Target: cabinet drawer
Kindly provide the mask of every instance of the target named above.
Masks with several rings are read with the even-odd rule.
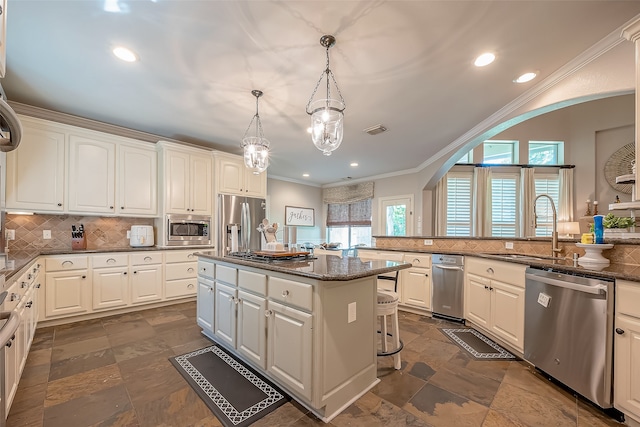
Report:
[[[92,264],[93,268],[115,267],[128,266],[128,254],[106,254],[104,255],[94,255],[92,258]]]
[[[194,278],[190,279],[186,279],[167,281],[165,283],[165,298],[173,298],[189,296],[196,295],[197,291],[197,285],[196,287],[197,280]]]
[[[367,250],[358,249],[358,257],[362,259],[377,260],[386,260],[402,262],[404,255],[402,252],[383,251]]]
[[[197,277],[197,271],[198,267],[197,262],[184,262],[186,263],[166,264],[165,267],[165,280],[189,279]]]
[[[469,257],[465,257],[465,272],[474,274],[491,279],[505,282],[523,288],[525,287],[525,271],[527,266],[519,264],[492,260]]]
[[[426,254],[404,253],[404,262],[408,262],[412,264],[412,267],[423,268],[431,268],[431,254]]]
[[[170,263],[177,263],[186,262],[197,261],[197,255],[193,255],[198,251],[193,250],[187,251],[177,251],[179,250],[171,251],[165,251],[165,263],[169,264]]]
[[[46,258],[45,263],[45,268],[47,272],[56,271],[69,270],[84,269],[88,268],[88,256],[65,256],[63,257],[52,257]]]
[[[312,311],[312,298],[313,292],[312,285],[292,281],[275,277],[270,277],[268,283],[268,297],[273,300],[279,301],[287,305],[293,305],[309,311]]]
[[[267,284],[267,280],[266,275],[247,271],[241,269],[238,273],[238,285],[239,287],[250,291],[260,295],[266,295]]]
[[[616,298],[615,305],[617,314],[624,314],[640,318],[640,283],[621,280],[616,280]]]
[[[199,259],[198,264],[198,275],[199,275],[206,278],[213,279],[214,277],[214,264],[211,262],[204,261]]]
[[[220,281],[233,286],[237,286],[237,269],[221,265],[216,265],[215,274],[216,281]]]
[[[146,252],[144,253],[135,253],[130,255],[131,264],[134,265],[161,264],[163,261],[162,252]]]

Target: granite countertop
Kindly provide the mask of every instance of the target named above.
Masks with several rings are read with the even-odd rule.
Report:
[[[21,269],[39,256],[58,255],[75,255],[103,253],[122,252],[160,251],[169,250],[199,250],[208,249],[211,247],[187,247],[183,246],[163,247],[154,246],[150,247],[133,247],[128,246],[120,248],[90,249],[86,250],[39,250],[9,251],[7,259],[14,262],[14,267],[11,269],[0,270],[0,274],[5,275],[5,280],[9,280],[15,275],[21,273]]]
[[[315,279],[322,281],[347,281],[405,269],[411,267],[411,263],[379,260],[368,260],[364,261],[355,257],[342,257],[330,255],[317,255],[312,258],[296,260],[278,260],[267,262],[231,257],[220,257],[211,252],[201,252],[196,255],[205,258],[240,265]]]
[[[432,254],[432,253],[469,256],[504,261],[526,265],[533,267],[545,269],[552,269],[563,272],[574,273],[596,277],[627,280],[640,282],[640,266],[628,264],[611,264],[605,268],[600,270],[589,269],[581,266],[572,259],[544,257],[536,255],[503,253],[497,254],[488,254],[466,251],[426,250],[386,247],[364,247],[357,250],[380,250],[384,251],[417,253]]]

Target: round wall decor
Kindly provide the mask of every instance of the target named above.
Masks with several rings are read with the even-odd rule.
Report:
[[[633,161],[635,161],[635,145],[633,142],[625,145],[612,154],[605,164],[604,171],[605,178],[612,188],[619,192],[627,194],[632,194],[632,188],[633,184],[628,183],[620,184],[616,183],[616,177],[632,173]]]

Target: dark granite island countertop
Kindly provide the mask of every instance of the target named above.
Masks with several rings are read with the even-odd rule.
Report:
[[[328,255],[318,255],[308,259],[292,260],[275,260],[267,262],[235,257],[221,257],[212,252],[203,251],[195,254],[203,258],[277,272],[324,281],[348,281],[360,278],[372,276],[405,269],[411,267],[411,263],[379,260],[362,260],[356,257],[343,257]]]

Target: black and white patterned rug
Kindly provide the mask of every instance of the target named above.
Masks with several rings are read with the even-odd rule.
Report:
[[[196,392],[224,425],[228,427],[240,427],[247,426],[291,399],[279,389],[252,369],[217,345],[211,346],[169,359]]]
[[[474,329],[470,328],[441,328],[440,330],[457,345],[468,352],[472,356],[477,359],[484,360],[515,360],[518,358],[493,341]]]

